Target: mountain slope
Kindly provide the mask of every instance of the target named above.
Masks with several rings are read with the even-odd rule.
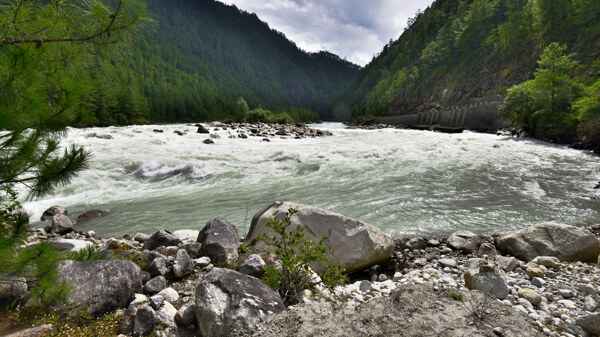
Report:
[[[336,97],[330,109],[337,119],[406,114],[428,110],[434,106],[458,101],[462,99],[503,93],[507,87],[530,78],[536,67],[536,62],[545,46],[552,42],[559,42],[567,45],[570,51],[578,54],[578,59],[588,65],[600,56],[600,2],[596,0],[436,0],[429,8],[415,17],[410,26],[396,41],[384,47],[383,51]]]
[[[358,71],[358,67],[328,52],[308,53],[301,50],[281,33],[271,29],[255,15],[213,0],[188,1],[182,0],[149,0],[147,2],[159,25],[155,31],[144,33],[132,49],[117,59],[100,54],[90,68],[90,76],[95,86],[93,96],[95,121],[102,125],[152,121],[157,122],[184,121],[233,117],[236,100],[242,95],[252,108],[262,104],[268,109],[304,112],[308,109],[324,112],[331,99]]]

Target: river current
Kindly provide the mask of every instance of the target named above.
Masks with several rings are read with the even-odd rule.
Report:
[[[69,129],[62,145],[79,144],[94,152],[90,167],[69,185],[57,189],[52,194],[24,205],[36,220],[47,207],[57,204],[68,208],[71,218],[89,209],[107,209],[112,213],[107,217],[76,226],[84,230],[93,230],[103,237],[141,232],[151,233],[159,229],[201,229],[211,218],[222,217],[239,227],[241,236],[247,231],[254,214],[274,201],[293,201],[317,206],[365,221],[396,237],[421,235],[440,236],[462,228],[486,234],[520,228],[547,221],[584,225],[600,222],[600,192],[593,189],[600,175],[600,157],[584,152],[531,140],[477,133],[445,134],[425,131],[386,129],[373,131],[345,129],[342,124],[326,123],[312,127],[331,130],[334,136],[303,139],[273,138],[268,144],[257,137],[246,139],[228,139],[228,130],[215,131],[222,137],[212,145],[202,144],[207,135],[195,134],[195,127],[183,125],[139,126],[78,129]],[[113,139],[85,137],[91,133],[111,135]],[[174,134],[174,130],[189,131],[184,137]],[[164,133],[153,133],[156,128],[164,129]]]

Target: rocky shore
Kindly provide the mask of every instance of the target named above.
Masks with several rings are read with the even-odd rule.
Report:
[[[91,245],[98,247],[106,259],[86,262],[64,261],[59,264],[59,276],[72,286],[66,303],[72,312],[85,311],[93,315],[111,312],[122,318],[119,331],[122,335],[189,336],[339,336],[596,336],[600,335],[599,295],[600,289],[600,226],[585,228],[549,223],[491,236],[459,231],[443,238],[407,238],[394,240],[368,224],[314,207],[292,203],[274,203],[255,215],[249,235],[241,240],[235,226],[220,218],[211,220],[202,229],[174,231],[160,230],[150,235],[139,233],[118,238],[97,238],[94,232],[83,233],[71,222],[66,209],[56,206],[49,209],[42,218],[52,222],[44,229],[37,229],[29,239],[29,244],[49,241],[64,250],[76,250]],[[330,292],[315,273],[312,285],[302,292],[301,304],[285,307],[277,293],[260,281],[263,265],[275,265],[278,259],[255,239],[262,233],[270,233],[264,224],[273,217],[279,218],[290,206],[300,210],[292,219],[294,226],[305,226],[305,232],[315,238],[326,234],[336,249],[328,258],[352,271],[349,283]],[[23,299],[27,292],[20,280],[0,286],[0,302]],[[81,219],[86,219],[102,212],[92,211]]]

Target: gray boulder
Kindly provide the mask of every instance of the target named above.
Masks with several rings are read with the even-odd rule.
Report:
[[[142,248],[142,250],[154,250],[159,247],[172,246],[177,246],[181,243],[181,239],[171,233],[165,229],[161,229],[150,236]]]
[[[167,259],[163,257],[159,257],[154,259],[148,264],[147,271],[154,277],[165,275],[167,274],[169,270],[167,266]]]
[[[95,210],[89,210],[78,216],[76,221],[78,224],[87,222],[92,220],[95,219],[107,216],[109,213],[109,211],[105,210],[93,209]]]
[[[243,262],[239,269],[241,273],[259,278],[264,275],[264,269],[265,263],[261,256],[256,254],[252,254]]]
[[[182,243],[189,243],[196,242],[196,240],[199,234],[199,230],[178,230],[171,233],[181,239]]]
[[[551,223],[546,223],[515,231],[509,232],[497,239],[497,248],[504,253],[514,256],[526,261],[529,261],[538,256],[553,256],[562,261],[571,261],[596,262],[600,253],[600,241],[589,231],[583,228],[561,224]]]
[[[447,245],[452,248],[456,250],[460,250],[466,253],[474,253],[478,249],[480,242],[479,236],[467,230],[461,230],[451,234],[447,240]]]
[[[154,278],[153,278],[144,284],[143,288],[145,293],[152,295],[153,295],[159,292],[167,287],[167,282],[164,276],[158,276]]]
[[[175,322],[179,325],[188,328],[192,327],[196,325],[196,304],[191,302],[185,304],[180,308],[175,316]]]
[[[142,290],[142,276],[140,268],[131,261],[121,260],[113,260],[107,261],[103,260],[80,262],[68,260],[59,262],[57,269],[57,278],[61,281],[65,281],[70,288],[65,304],[69,306],[75,306],[74,313],[85,307],[90,314],[97,315],[108,312],[114,309],[127,306],[131,298]]]
[[[180,249],[177,253],[174,259],[173,266],[173,273],[176,277],[181,278],[185,277],[191,274],[194,270],[194,266],[195,266],[194,262],[189,255],[184,249]]]
[[[497,255],[495,258],[497,265],[505,271],[507,272],[511,272],[515,270],[520,265],[519,260],[514,257],[509,257]]]
[[[329,239],[328,243],[334,247],[333,252],[328,252],[329,263],[339,264],[349,272],[364,269],[373,265],[383,262],[391,257],[395,246],[393,239],[377,228],[364,222],[312,206],[289,202],[276,202],[255,215],[252,221],[249,233],[244,241],[249,244],[261,246],[267,248],[258,238],[262,233],[274,238],[277,234],[273,230],[267,227],[266,223],[274,218],[281,219],[285,217],[288,209],[293,208],[298,211],[291,219],[291,226],[287,229],[292,230],[297,226],[301,226],[305,229],[304,233],[308,239],[318,241],[326,235]],[[326,269],[323,264],[310,265],[317,272],[322,272]]]
[[[412,250],[419,249],[424,249],[427,247],[427,243],[425,239],[418,237],[410,239],[407,243],[406,242],[405,248]]]
[[[135,315],[133,329],[133,336],[145,336],[150,334],[159,321],[156,312],[149,306],[145,306],[138,309]]]
[[[73,225],[71,221],[66,215],[62,214],[58,214],[53,216],[52,220],[52,224],[50,230],[51,233],[64,234],[68,233],[72,231],[73,231]]]
[[[508,289],[506,275],[501,271],[489,265],[485,265],[475,269],[469,269],[464,275],[465,284],[468,289],[473,290],[477,290],[489,294],[494,297],[500,299],[505,299],[508,295]]]
[[[600,313],[596,313],[579,318],[575,323],[580,327],[586,332],[594,336],[600,336]]]
[[[0,309],[12,309],[11,306],[18,304],[24,299],[27,294],[28,289],[27,284],[25,278],[13,275],[7,274],[2,274],[0,277]]]
[[[59,214],[66,215],[68,214],[68,210],[66,208],[56,205],[47,209],[43,214],[40,219],[41,221],[45,221],[52,220],[54,216]]]
[[[189,244],[185,247],[187,253],[191,257],[195,258],[200,256],[201,252],[202,245],[200,243],[194,242]]]
[[[239,235],[236,227],[225,220],[221,218],[217,218],[208,222],[204,228],[200,232],[198,236],[197,242],[201,243],[203,252],[215,263],[219,263],[227,265],[233,264],[238,259],[238,248],[240,241]]]
[[[246,330],[252,330],[258,323],[267,321],[274,315],[285,311],[285,308],[277,292],[270,288],[260,280],[231,270],[219,268],[213,268],[198,285],[196,289],[196,319],[201,337],[216,337],[225,336],[235,329]]]

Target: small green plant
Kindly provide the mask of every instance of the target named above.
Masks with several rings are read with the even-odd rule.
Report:
[[[239,254],[243,254],[249,251],[250,247],[248,244],[242,243],[238,246],[238,252]]]
[[[82,262],[86,261],[101,260],[105,260],[106,256],[94,245],[88,245],[83,248],[76,251],[72,251],[67,253],[65,257],[69,260],[73,260]]]
[[[449,296],[453,299],[457,301],[464,301],[465,297],[464,294],[460,293],[461,292],[457,292],[451,291],[453,292],[450,292]]]
[[[121,255],[116,255],[116,258],[123,260],[127,260],[132,262],[139,266],[141,270],[145,270],[148,266],[147,259],[142,252],[136,251],[128,251],[127,254]]]
[[[275,253],[279,258],[282,264],[279,268],[272,266],[265,266],[264,282],[271,287],[278,290],[285,304],[294,304],[300,300],[300,293],[305,289],[312,288],[312,272],[309,266],[314,263],[321,263],[326,265],[326,272],[319,274],[325,286],[332,290],[337,285],[347,280],[347,276],[343,275],[344,269],[339,265],[330,264],[327,257],[327,252],[334,249],[330,246],[324,246],[329,237],[323,237],[318,242],[305,238],[304,229],[301,225],[289,230],[291,223],[290,218],[298,211],[290,207],[283,219],[273,219],[265,225],[273,230],[278,234],[274,237],[269,237],[263,234],[258,238],[273,247]]]
[[[62,309],[39,306],[30,306],[12,312],[9,318],[17,327],[25,327],[35,325],[48,324],[52,324],[53,328],[44,336],[79,336],[83,337],[92,336],[117,336],[119,328],[122,322],[123,317],[110,313],[101,317],[94,317],[90,315],[84,310],[78,316],[69,316],[69,308]]]

